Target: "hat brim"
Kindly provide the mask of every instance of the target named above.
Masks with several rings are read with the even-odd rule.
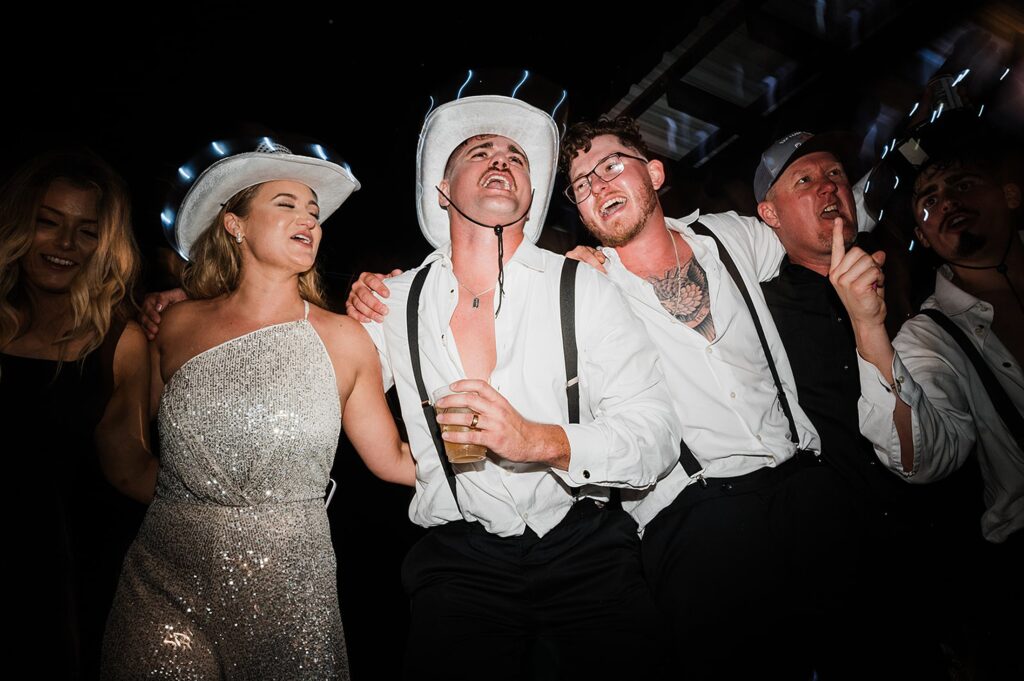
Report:
[[[446,163],[453,150],[465,140],[477,135],[492,134],[506,137],[521,145],[529,161],[531,182],[534,190],[533,204],[524,227],[524,236],[535,243],[542,229],[553,189],[557,166],[559,133],[556,124],[548,114],[520,100],[502,96],[474,96],[450,102],[435,109],[426,119],[420,137],[417,154],[417,211],[421,231],[433,247],[439,248],[450,242],[449,218],[447,211],[440,207],[436,188],[442,180]]]
[[[225,203],[240,191],[265,182],[280,180],[292,180],[306,185],[316,194],[320,210],[320,221],[326,221],[361,184],[347,168],[318,158],[282,153],[247,152],[228,157],[210,166],[195,181],[183,200],[175,222],[175,237],[178,253],[188,259],[192,246],[205,229],[209,227]]]
[[[858,158],[858,145],[856,136],[851,133],[837,131],[828,133],[816,134],[798,147],[780,169],[777,174],[774,182],[767,187],[768,191],[795,161],[812,153],[825,152],[831,153],[844,167],[848,176],[854,171]],[[762,196],[760,202],[766,199]]]

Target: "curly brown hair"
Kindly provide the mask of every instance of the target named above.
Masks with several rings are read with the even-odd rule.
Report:
[[[615,135],[620,143],[632,149],[645,158],[650,158],[650,151],[643,140],[637,121],[629,116],[623,115],[613,119],[602,117],[593,122],[583,121],[573,124],[562,137],[560,145],[561,149],[559,163],[560,169],[568,176],[572,161],[578,153],[587,153],[591,148],[593,139],[602,135]]]

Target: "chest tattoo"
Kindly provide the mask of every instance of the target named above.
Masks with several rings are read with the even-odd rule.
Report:
[[[663,277],[652,276],[647,279],[652,285],[658,299],[666,311],[710,341],[715,339],[715,329],[710,307],[710,297],[706,273],[695,257],[690,260],[667,271]]]

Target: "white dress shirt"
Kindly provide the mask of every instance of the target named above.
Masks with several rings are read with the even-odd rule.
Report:
[[[988,541],[999,543],[1024,526],[1024,452],[997,413],[974,367],[958,345],[931,319],[922,315],[907,320],[894,340],[893,376],[900,388],[900,397],[911,407],[914,456],[912,471],[904,473],[901,462],[899,441],[893,418],[896,397],[878,370],[860,357],[862,395],[859,405],[861,431],[875,446],[876,455],[889,468],[914,483],[927,483],[948,476],[962,465],[976,444],[983,481],[986,510],[981,519],[982,532]],[[1020,365],[992,331],[993,306],[970,295],[951,282],[952,273],[946,265],[937,273],[935,293],[922,304],[922,309],[937,308],[948,316],[971,340],[1018,411],[1024,411],[1024,374]]]
[[[582,488],[580,496],[608,499],[607,486],[644,489],[664,475],[677,459],[678,429],[657,352],[620,293],[603,276],[585,265],[579,267],[576,289],[576,330],[579,358],[580,424],[569,424],[559,309],[559,283],[563,258],[524,240],[504,268],[504,297],[495,324],[496,364],[489,382],[529,421],[562,425],[572,449],[568,472],[542,465],[510,463],[492,454],[479,463],[454,465],[458,496],[462,511],[460,515],[424,418],[411,367],[406,327],[406,307],[410,286],[418,268],[388,280],[390,313],[382,324],[366,324],[381,356],[385,387],[395,382],[417,469],[417,483],[409,519],[426,527],[462,519],[480,522],[488,532],[502,536],[521,536],[527,526],[541,537],[561,521],[574,502],[572,488]],[[419,337],[423,378],[427,392],[466,377],[449,323],[458,301],[459,285],[452,269],[449,246],[430,254],[422,264],[434,263],[425,281],[419,303]]]
[[[818,434],[800,407],[790,362],[758,282],[776,277],[785,250],[772,230],[755,218],[740,216],[733,212],[704,215],[695,212],[683,219],[666,219],[669,228],[682,234],[706,274],[716,337],[711,342],[664,310],[651,285],[624,268],[615,249],[603,248],[609,278],[626,294],[629,304],[645,326],[660,355],[672,398],[672,405],[684,440],[703,468],[704,477],[736,477],[766,466],[776,466],[792,457],[796,449],[748,308],[720,259],[713,239],[695,234],[688,225],[698,220],[714,232],[728,249],[745,282],[760,319],[796,422],[801,449],[820,450]],[[679,464],[650,491],[623,493],[631,502],[628,509],[642,528],[672,501],[691,480]]]

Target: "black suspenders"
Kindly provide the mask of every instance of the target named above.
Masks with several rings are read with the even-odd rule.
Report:
[[[412,368],[425,419],[452,493],[461,514],[456,488],[454,471],[446,455],[434,409],[430,403],[422,377],[418,338],[418,305],[421,291],[432,263],[419,271],[412,282],[406,308],[407,334]],[[565,258],[560,277],[560,312],[565,368],[569,423],[579,423],[579,388],[577,346],[575,328],[575,286],[578,261]]]
[[[960,328],[942,312],[936,309],[924,309],[920,313],[929,317],[945,330],[947,334],[953,338],[973,365],[995,409],[1017,442],[1024,448],[1024,419],[985,362],[982,356]]]
[[[717,246],[720,259],[740,293],[749,311],[776,387],[779,403],[788,421],[790,441],[799,446],[799,440],[794,418],[758,315],[746,286],[730,254],[718,237],[708,228],[697,220],[689,226],[695,233],[712,238]],[[699,473],[702,467],[685,443],[680,441],[680,464],[690,478]]]

